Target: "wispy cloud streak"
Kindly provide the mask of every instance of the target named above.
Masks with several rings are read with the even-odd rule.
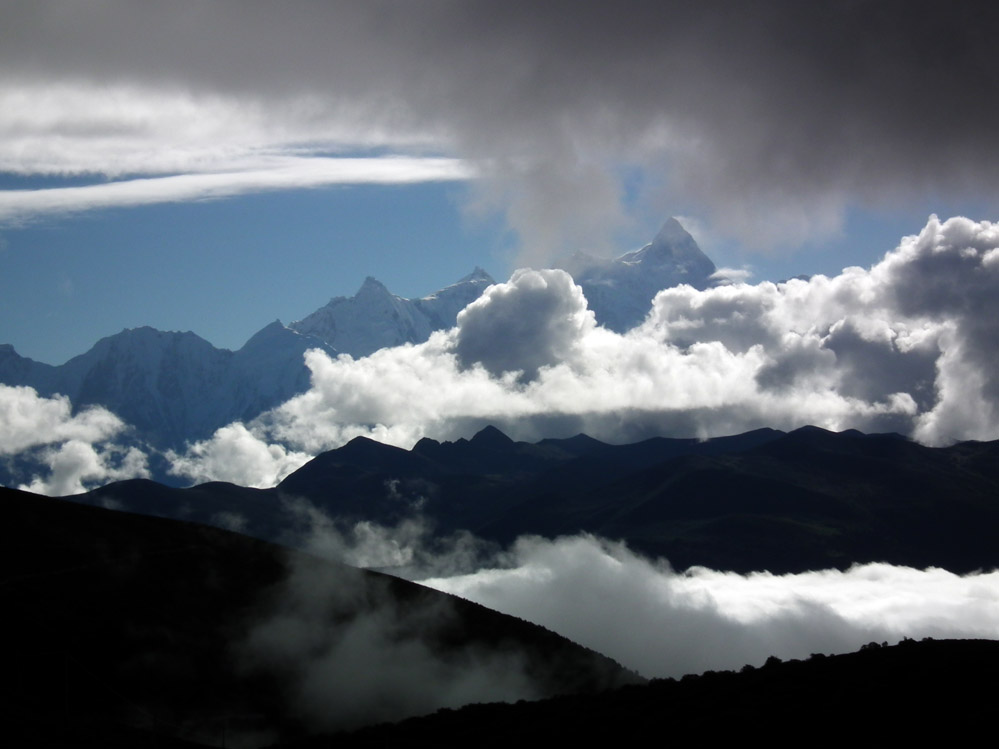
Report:
[[[458,159],[389,156],[377,158],[280,157],[271,159],[266,168],[124,180],[76,187],[0,191],[0,224],[22,224],[49,216],[102,209],[128,207],[159,203],[215,199],[262,191],[314,188],[333,185],[362,184],[404,184],[421,182],[466,180],[472,177],[472,169]]]

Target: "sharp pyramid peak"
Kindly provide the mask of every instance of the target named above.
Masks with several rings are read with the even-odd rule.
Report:
[[[469,443],[480,447],[503,448],[513,445],[514,441],[500,430],[494,426],[488,425],[473,436]]]
[[[457,283],[463,283],[479,281],[486,281],[490,283],[494,283],[494,280],[489,273],[479,266],[475,266],[474,270],[469,274],[461,278]]]
[[[670,243],[674,243],[678,241],[689,240],[693,241],[693,237],[690,234],[675,217],[670,217],[663,225],[654,238],[653,243],[665,242]]]
[[[374,277],[369,275],[365,279],[355,296],[378,294],[390,295],[389,291],[385,285]]]

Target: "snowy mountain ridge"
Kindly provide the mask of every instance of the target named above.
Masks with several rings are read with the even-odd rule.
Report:
[[[711,277],[716,271],[715,265],[700,249],[693,238],[675,218],[670,218],[649,244],[611,260],[596,258],[579,252],[568,259],[564,266],[583,290],[590,309],[594,311],[598,323],[617,332],[624,332],[642,322],[649,311],[651,301],[658,291],[681,284],[688,284],[701,290],[711,285]]]
[[[75,412],[93,404],[106,407],[136,429],[137,438],[159,448],[182,448],[184,444],[209,437],[215,430],[236,420],[247,421],[308,389],[311,380],[302,354],[314,347],[334,356],[342,352],[359,358],[385,347],[426,341],[433,332],[455,326],[458,313],[481,295],[495,281],[479,267],[455,283],[417,300],[393,295],[382,283],[369,275],[353,297],[337,297],[308,316],[287,326],[276,320],[256,333],[237,352],[218,348],[192,332],[165,332],[149,327],[127,329],[98,341],[90,350],[57,367],[22,357],[8,344],[0,344],[0,384],[32,386],[41,396],[68,395]],[[567,267],[581,287],[600,324],[620,332],[640,323],[648,312],[651,299],[659,290],[682,282],[705,288],[715,268],[676,219],[670,219],[649,245],[611,260],[575,255]]]
[[[394,295],[380,282],[369,275],[353,297],[334,297],[328,304],[299,321],[290,324],[291,330],[320,339],[340,352],[357,357],[366,356],[381,348],[426,341],[432,332],[451,327],[455,324],[458,312],[481,295],[484,290],[495,282],[485,271],[477,267],[474,271],[457,282],[423,298],[412,300]]]

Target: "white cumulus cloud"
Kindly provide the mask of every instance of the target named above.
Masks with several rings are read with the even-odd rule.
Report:
[[[19,487],[33,492],[57,496],[80,493],[108,481],[149,475],[146,455],[136,447],[122,447],[111,440],[125,431],[126,425],[115,415],[102,407],[89,407],[73,415],[70,400],[64,396],[42,397],[32,388],[0,385],[0,457],[16,458],[30,466],[31,478]],[[34,473],[38,468],[47,469],[48,475]]]
[[[255,420],[241,433],[244,440],[315,454],[361,435],[408,448],[423,436],[454,440],[492,422],[518,440],[571,435],[580,431],[616,443],[654,435],[711,437],[765,426],[790,430],[809,423],[834,430],[897,431],[930,445],[947,444],[958,439],[996,439],[999,407],[999,265],[992,261],[999,246],[999,226],[957,217],[942,222],[933,216],[920,234],[906,238],[871,269],[847,268],[838,276],[753,285],[732,284],[701,291],[683,285],[659,292],[643,325],[621,336],[596,325],[580,290],[562,270],[518,270],[507,283],[494,285],[462,313],[454,330],[434,334],[427,343],[381,350],[361,360],[342,355],[334,359],[314,349],[305,355],[313,376],[310,390]],[[187,475],[208,476],[187,463]]]
[[[280,445],[265,443],[253,435],[243,424],[235,423],[217,430],[210,439],[197,442],[189,446],[183,454],[168,450],[167,457],[171,462],[170,472],[176,475],[187,476],[196,482],[217,481],[227,481],[245,486],[262,488],[274,485],[306,462],[311,456],[289,450]]]

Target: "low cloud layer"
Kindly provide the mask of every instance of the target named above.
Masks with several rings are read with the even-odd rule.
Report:
[[[299,521],[300,532],[286,542],[314,554],[360,566],[374,567],[543,626],[617,660],[621,664],[651,678],[762,665],[771,654],[783,659],[852,651],[869,642],[896,642],[904,638],[995,638],[999,632],[999,571],[978,572],[962,576],[934,567],[923,570],[876,563],[855,566],[845,571],[827,570],[781,575],[759,572],[746,575],[697,567],[677,573],[666,559],[649,559],[618,543],[585,534],[553,540],[525,535],[505,550],[467,534],[440,536],[417,514],[391,528],[365,521],[351,526],[330,518],[301,499],[290,508]]]
[[[15,460],[21,465],[11,474],[31,476],[19,488],[38,493],[60,496],[78,493],[111,481],[149,475],[146,456],[138,448],[118,445],[111,440],[125,431],[126,425],[115,415],[102,407],[91,407],[73,415],[69,399],[63,396],[42,397],[31,387],[14,387],[0,384],[0,459],[11,465]]]
[[[768,657],[803,658],[813,653],[848,652],[870,641],[898,641],[902,638],[995,637],[999,629],[999,572],[958,576],[940,569],[919,570],[882,564],[860,565],[844,572],[833,570],[784,575],[756,573],[747,576],[701,568],[675,573],[665,560],[648,560],[620,545],[586,535],[552,540],[529,537],[517,540],[503,566],[459,576],[421,579],[421,583],[542,625],[609,656],[649,677],[678,677],[686,673],[737,669],[746,664],[760,666]]]
[[[616,13],[600,2],[463,0],[269,3],[258,0],[177,1],[167,11],[126,0],[108,0],[85,10],[66,0],[39,0],[7,8],[0,36],[0,170],[25,174],[174,174],[225,170],[265,155],[344,153],[373,147],[413,155],[429,151],[469,160],[485,179],[477,185],[476,206],[501,208],[522,239],[525,262],[537,263],[564,249],[604,246],[632,209],[660,216],[670,207],[699,215],[716,230],[765,247],[815,241],[838,232],[850,207],[887,208],[909,199],[939,196],[991,200],[999,186],[999,153],[992,129],[999,97],[992,62],[997,12],[993,3],[963,2],[941,11],[938,3],[912,0],[806,3],[783,0],[699,3],[636,0]]]
[[[427,343],[381,350],[362,360],[310,351],[305,358],[312,372],[312,389],[238,430],[229,426],[176,462],[177,471],[201,478],[211,474],[206,461],[223,447],[269,452],[278,460],[265,472],[274,482],[287,470],[288,450],[312,455],[361,435],[409,448],[424,435],[441,440],[465,437],[491,422],[519,440],[586,433],[614,443],[656,435],[712,437],[764,427],[787,429],[812,424],[835,430],[896,431],[933,446],[965,439],[996,439],[999,406],[999,228],[957,217],[944,222],[933,217],[919,235],[910,236],[871,269],[849,268],[838,276],[753,285],[736,284],[700,291],[684,285],[659,292],[644,324],[622,336],[597,326],[580,291],[563,271],[518,271],[509,282],[493,286],[461,314],[456,329],[435,334]],[[266,484],[260,461],[247,483]],[[228,458],[229,469],[235,471],[242,461]]]
[[[185,476],[197,483],[212,481],[225,481],[255,488],[266,488],[274,485],[306,463],[313,456],[290,450],[279,444],[266,444],[256,437],[241,422],[217,429],[211,440],[198,442],[191,446],[182,454],[171,450],[165,455],[171,464],[170,471],[173,475]]]

